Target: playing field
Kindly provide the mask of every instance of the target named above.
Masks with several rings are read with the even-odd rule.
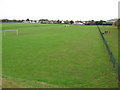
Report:
[[[97,28],[97,26],[74,26],[64,27],[64,25],[53,24],[25,23],[18,23],[14,24],[10,23],[12,24],[3,24],[3,30],[14,30],[18,29],[19,31],[19,35],[17,36],[16,32],[5,32],[5,35],[3,35],[3,87],[45,87],[53,87],[51,88],[59,87],[88,88],[111,88],[118,87],[117,83],[117,77],[115,71],[112,66],[112,63],[110,62],[108,52],[107,52],[102,39]]]

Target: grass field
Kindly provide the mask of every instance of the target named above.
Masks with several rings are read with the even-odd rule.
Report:
[[[11,30],[18,29],[19,31],[19,36],[17,36],[15,32],[6,32],[5,36],[3,36],[3,80],[3,87],[45,87],[43,88],[50,87],[62,87],[67,88],[65,87],[84,88],[113,88],[118,87],[116,74],[112,66],[112,64],[109,60],[109,56],[107,52],[102,39],[96,26],[76,26],[64,27],[63,25],[55,24],[57,25],[52,24],[26,23],[18,23],[14,24],[3,24],[3,30]]]
[[[110,31],[110,34],[104,34],[104,36],[110,48],[113,53],[113,54],[117,61],[118,59],[118,31],[117,27],[113,26],[102,26],[100,27],[102,31],[102,32],[107,31],[105,30]]]
[[[0,24],[0,90],[2,87],[2,24]]]

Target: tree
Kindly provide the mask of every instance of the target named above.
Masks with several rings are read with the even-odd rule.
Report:
[[[96,21],[95,24],[98,25],[102,25],[107,21],[99,20],[101,21]]]
[[[102,25],[104,21],[102,19],[101,21],[100,19],[99,24]]]
[[[9,20],[7,19],[2,19],[3,24],[4,23],[9,22]]]
[[[57,23],[60,24],[63,22],[59,20],[58,21],[57,19]]]
[[[31,21],[28,19],[30,18],[26,19],[26,21]]]
[[[71,24],[73,24],[75,22],[71,20],[70,23]]]
[[[69,21],[67,20],[63,22],[65,23],[63,24],[69,24]]]
[[[118,19],[117,22],[118,29],[120,30],[120,19]]]

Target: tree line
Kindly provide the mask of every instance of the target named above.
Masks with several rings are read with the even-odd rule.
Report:
[[[0,22],[5,23],[21,23],[26,22],[31,23],[29,22],[33,23],[32,22],[36,23],[47,24],[72,24],[77,22],[78,24],[78,22],[83,23],[85,24],[83,25],[114,25],[119,27],[120,29],[120,19],[119,19],[115,22],[108,22],[103,20],[97,21],[92,20],[90,21],[86,21],[82,22],[84,21],[78,21],[80,20],[76,21],[70,20],[71,21],[67,20],[62,21],[64,20],[52,20],[44,19],[34,20],[30,20],[29,18],[25,20],[18,20],[12,19],[14,20],[4,19],[0,20]]]

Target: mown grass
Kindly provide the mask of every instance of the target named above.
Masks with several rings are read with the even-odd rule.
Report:
[[[104,36],[113,54],[117,61],[118,61],[118,28],[115,26],[102,26],[100,27],[103,33],[105,31],[110,31],[110,34],[104,34]]]
[[[0,90],[2,87],[2,24],[0,24]]]
[[[45,24],[18,23],[16,24],[3,24],[3,30],[18,29],[19,31],[19,36],[18,36],[13,32],[6,32],[6,34],[3,38],[3,76],[6,76],[21,79],[26,81],[26,86],[27,85],[31,85],[27,83],[27,80],[28,81],[32,83],[32,81],[43,82],[49,84],[53,86],[61,87],[88,88],[111,88],[118,87],[117,82],[116,73],[115,73],[111,63],[109,61],[109,56],[104,45],[96,26],[76,26],[64,27],[63,25]],[[41,87],[41,84],[37,85],[33,84],[33,87]],[[48,86],[44,86],[44,84],[42,87],[50,87]]]

